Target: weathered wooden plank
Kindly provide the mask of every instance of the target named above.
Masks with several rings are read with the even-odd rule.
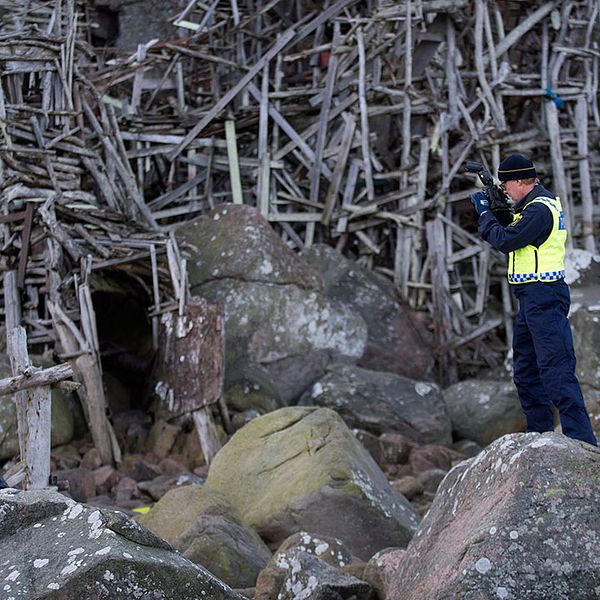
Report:
[[[366,72],[365,55],[364,38],[362,28],[357,29],[357,38],[359,61],[358,90],[359,99],[361,130],[361,143],[363,158],[363,166],[368,200],[372,201],[375,195],[374,191],[369,138],[369,128],[366,93]]]
[[[588,104],[585,97],[581,96],[577,101],[575,114],[576,126],[579,133],[578,138],[579,169],[580,189],[583,210],[582,229],[582,233],[586,250],[595,254],[596,252],[596,246],[594,237],[593,210],[594,203],[593,199],[589,163],[588,130]]]
[[[328,225],[336,202],[342,181],[343,174],[347,164],[351,146],[353,142],[356,125],[356,121],[353,115],[347,114],[343,114],[345,122],[343,137],[339,147],[336,164],[333,172],[331,181],[325,199],[325,208],[320,222],[324,225]]]
[[[227,142],[227,149],[229,165],[229,170],[232,194],[232,199],[234,204],[243,204],[243,196],[238,156],[236,133],[234,120],[226,120],[225,125],[225,130]]]
[[[19,426],[24,426],[24,430],[20,436],[20,455],[25,464],[25,474],[24,489],[42,489],[48,486],[50,471],[51,399],[50,386],[30,388],[22,388],[16,393],[17,401],[17,411],[21,411],[22,417],[19,421]],[[7,350],[11,365],[13,376],[18,377],[29,372],[32,366],[28,355],[26,334],[24,327],[17,327],[7,332]]]

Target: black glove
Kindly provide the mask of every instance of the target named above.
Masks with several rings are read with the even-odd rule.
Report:
[[[503,191],[497,187],[493,187],[487,190],[489,201],[489,205],[490,209],[500,224],[504,227],[508,226],[513,220],[513,212],[509,203],[509,199]]]

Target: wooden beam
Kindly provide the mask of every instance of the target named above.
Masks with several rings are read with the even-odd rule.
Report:
[[[231,120],[225,120],[225,129],[227,145],[227,151],[229,163],[229,170],[233,203],[236,204],[243,204],[243,197],[238,156],[235,122]]]
[[[17,392],[43,386],[52,385],[72,377],[73,373],[71,365],[67,363],[63,363],[43,370],[35,367],[30,367],[27,372],[17,376],[0,380],[0,396],[8,394],[13,394]]]

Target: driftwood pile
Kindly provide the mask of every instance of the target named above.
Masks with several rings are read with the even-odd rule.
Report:
[[[466,198],[477,188],[473,176],[464,174],[464,159],[483,161],[493,171],[501,156],[514,150],[530,154],[546,184],[564,199],[572,244],[595,251],[600,183],[600,154],[588,150],[598,147],[600,124],[598,104],[598,3],[594,1],[498,2],[455,0],[324,0],[189,0],[173,16],[172,39],[149,40],[129,54],[91,46],[95,15],[93,0],[50,3],[35,0],[0,0],[0,217],[5,311],[7,328],[25,324],[30,346],[61,344],[64,359],[78,357],[87,395],[97,395],[98,421],[105,420],[99,380],[101,366],[91,294],[95,272],[120,272],[137,281],[147,294],[157,347],[159,313],[182,307],[186,300],[185,267],[170,230],[224,201],[255,205],[289,245],[300,250],[316,242],[328,242],[363,265],[393,278],[401,297],[415,309],[430,311],[442,384],[500,362],[510,339],[511,298],[502,273],[502,261],[475,236],[475,219]],[[114,449],[108,425],[99,432],[106,459]]]

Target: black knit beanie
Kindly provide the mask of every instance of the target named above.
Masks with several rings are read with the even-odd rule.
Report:
[[[538,177],[537,175],[532,161],[520,154],[513,154],[504,159],[500,164],[498,170],[498,179],[501,181],[519,180]]]

